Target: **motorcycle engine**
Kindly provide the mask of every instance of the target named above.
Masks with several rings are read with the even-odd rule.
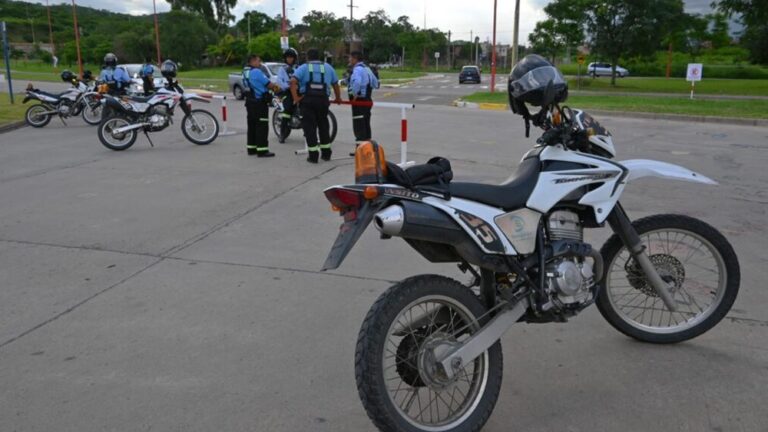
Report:
[[[150,124],[150,131],[158,131],[163,129],[167,127],[170,123],[170,118],[167,105],[158,105],[151,108],[148,113],[148,118],[147,120]]]
[[[557,258],[549,262],[545,268],[549,292],[553,302],[559,306],[580,306],[592,300],[595,277],[592,264],[582,256],[574,255]],[[568,241],[583,242],[583,228],[578,214],[568,211],[556,211],[551,214],[547,223],[550,241],[566,240]]]
[[[72,111],[72,108],[71,101],[63,99],[60,103],[57,108],[58,111],[61,116],[68,117]]]

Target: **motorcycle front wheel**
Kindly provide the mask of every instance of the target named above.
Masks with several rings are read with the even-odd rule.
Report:
[[[100,124],[102,118],[102,114],[103,108],[101,104],[97,102],[86,99],[82,108],[82,117],[85,122],[90,125],[94,126]]]
[[[654,289],[647,281],[642,271],[618,236],[612,236],[600,250],[606,265],[602,289],[598,296],[597,305],[604,318],[615,328],[626,335],[645,342],[656,343],[676,343],[699,336],[713,327],[728,313],[736,298],[740,283],[740,268],[736,254],[726,238],[713,227],[697,219],[680,215],[657,215],[634,221],[633,225],[639,236],[652,263],[663,280],[671,286],[670,292],[677,308],[675,312],[669,311]]]
[[[51,120],[52,116],[51,114],[42,114],[51,110],[47,107],[41,104],[36,104],[31,106],[26,110],[25,119],[27,124],[33,127],[37,128],[41,128],[47,125]]]
[[[114,133],[113,131],[131,124],[125,117],[115,116],[104,119],[100,124],[98,128],[98,136],[102,144],[109,149],[116,151],[122,151],[131,147],[135,142],[137,138],[137,131],[136,129],[120,133]]]
[[[498,341],[477,359],[467,364],[450,379],[435,362],[435,350],[462,342],[478,331],[487,320],[485,307],[471,290],[455,280],[435,275],[414,276],[396,284],[379,297],[367,314],[358,337],[355,359],[355,374],[359,396],[370,419],[382,431],[435,432],[467,432],[480,430],[491,415],[499,394],[503,371],[501,346]]]
[[[199,109],[192,110],[183,118],[181,128],[184,135],[188,140],[197,145],[205,145],[209,144],[217,138],[219,131],[219,125],[217,120],[210,112]]]
[[[338,128],[337,127],[337,121],[335,116],[332,111],[328,110],[329,129],[330,143],[334,142],[337,135]]]

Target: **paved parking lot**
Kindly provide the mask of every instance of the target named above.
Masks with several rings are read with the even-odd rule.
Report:
[[[428,264],[400,240],[380,241],[373,230],[367,232],[345,264],[336,272],[318,273],[340,222],[320,193],[324,187],[353,180],[351,159],[310,166],[292,152],[303,145],[296,136],[283,146],[272,141],[277,159],[246,158],[242,133],[200,148],[184,140],[177,126],[153,136],[154,149],[141,136],[134,148],[118,154],[99,145],[95,130],[76,120],[68,128],[55,121],[41,131],[24,128],[0,137],[0,431],[366,431],[373,430],[357,398],[352,367],[356,335],[368,307],[393,281],[418,273],[441,273],[462,278],[453,266]],[[610,328],[593,308],[566,325],[521,325],[504,336],[505,376],[502,393],[486,431],[768,431],[764,402],[768,397],[768,260],[765,255],[768,166],[768,128],[603,118],[615,136],[620,159],[649,158],[681,164],[719,180],[718,187],[650,180],[628,186],[624,201],[632,218],[667,211],[698,216],[722,230],[733,243],[742,263],[742,290],[729,317],[705,336],[677,346],[651,346],[631,341]],[[534,141],[523,137],[522,121],[507,112],[471,111],[424,103],[410,114],[412,159],[424,161],[433,154],[451,158],[458,179],[491,182],[503,180]],[[374,110],[374,131],[392,159],[399,155],[399,112]],[[340,157],[352,148],[349,111],[336,108],[341,129],[335,151]],[[244,112],[239,103],[231,108],[232,128],[244,131]],[[595,231],[589,237],[598,245],[608,233]]]

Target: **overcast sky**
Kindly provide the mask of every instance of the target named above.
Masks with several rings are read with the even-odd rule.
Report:
[[[373,10],[384,9],[393,20],[402,15],[408,15],[412,23],[419,27],[423,27],[426,19],[427,28],[437,27],[444,31],[451,31],[453,40],[461,39],[469,40],[471,34],[478,35],[483,40],[492,36],[493,0],[353,0],[356,7],[353,12],[356,19]],[[332,12],[339,16],[350,16],[349,0],[287,0],[287,17],[294,22],[298,22],[309,10],[318,9]],[[126,0],[114,1],[94,0],[76,0],[76,4],[138,15],[152,12],[152,0]],[[521,29],[520,42],[524,43],[537,22],[543,18],[543,7],[549,0],[521,0]],[[501,43],[510,43],[512,38],[514,0],[498,0],[497,36]],[[239,0],[234,12],[239,19],[245,11],[253,9],[261,11],[271,16],[281,14],[282,0]],[[691,12],[709,13],[711,0],[685,0],[687,10]],[[166,11],[170,9],[169,4],[164,0],[157,0],[158,11]],[[52,4],[62,3],[62,0],[51,0]],[[32,0],[36,3],[45,3],[45,0]]]

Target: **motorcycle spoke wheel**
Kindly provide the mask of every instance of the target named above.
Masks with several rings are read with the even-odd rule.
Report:
[[[50,110],[43,105],[34,105],[27,109],[25,118],[27,122],[30,126],[38,128],[42,127],[46,125],[50,122],[51,118],[51,114],[42,114]]]
[[[113,117],[105,120],[99,127],[99,137],[103,145],[111,150],[120,151],[125,150],[132,146],[137,138],[137,134],[136,130],[132,130],[120,133],[115,133],[114,131],[120,128],[127,126],[131,124],[127,119],[120,117]]]
[[[215,140],[219,132],[219,126],[217,121],[213,115],[206,111],[202,110],[193,110],[182,120],[182,132],[188,140],[198,145],[205,145]]]
[[[100,123],[102,116],[102,112],[103,110],[101,105],[89,106],[91,105],[87,105],[83,107],[82,116],[85,122],[91,125],[97,125]]]
[[[641,340],[658,343],[673,343],[692,338],[706,331],[722,319],[731,307],[737,294],[740,275],[736,256],[726,239],[712,227],[698,220],[682,216],[662,215],[636,221],[636,229],[650,260],[663,280],[670,286],[670,293],[676,306],[675,312],[668,309],[628,251],[618,240],[610,239],[604,248],[603,257],[607,265],[603,289],[598,300],[598,307],[605,318],[615,327],[626,334]]]
[[[471,335],[467,333],[456,339],[453,334],[473,321],[468,310],[462,305],[449,298],[429,297],[414,302],[401,312],[390,329],[382,361],[385,381],[390,399],[402,416],[420,427],[437,428],[444,427],[449,429],[472,408],[487,380],[487,355],[482,356],[466,366],[450,380],[440,371],[435,369],[429,347],[442,343],[458,344]],[[428,322],[415,329],[410,327],[425,316]],[[442,323],[437,320],[438,315],[447,317]]]

